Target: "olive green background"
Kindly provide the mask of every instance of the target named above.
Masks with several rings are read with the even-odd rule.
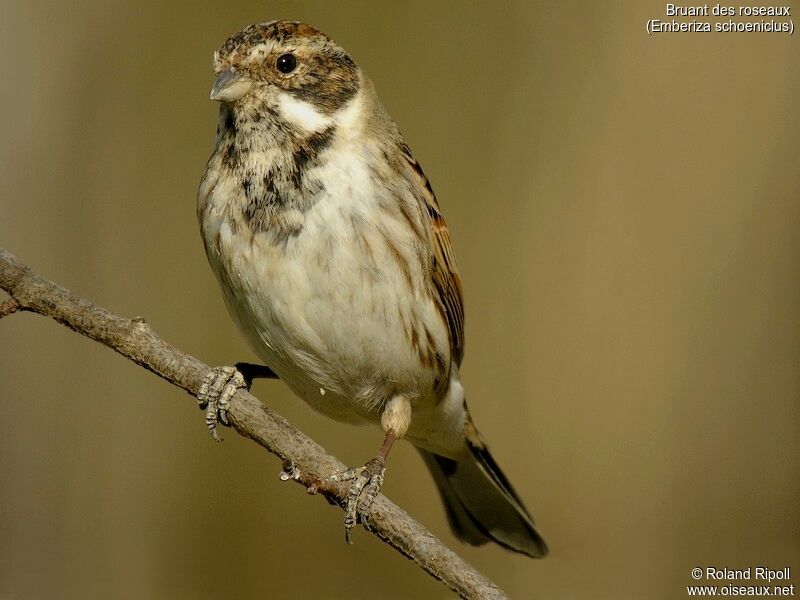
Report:
[[[800,568],[800,59],[799,39],[782,34],[646,34],[646,19],[663,16],[663,2],[215,2],[187,2],[9,3],[0,6],[0,243],[45,275],[123,316],[144,315],[165,338],[213,365],[254,359],[228,318],[202,248],[195,217],[195,191],[213,142],[217,108],[209,99],[212,50],[245,24],[274,17],[307,20],[340,41],[370,75],[433,183],[450,226],[464,281],[467,312],[466,390],[476,421],[552,546],[552,557],[537,562],[494,547],[468,548],[451,537],[432,482],[412,448],[403,443],[392,453],[384,491],[515,598],[684,598],[693,566]],[[213,444],[192,398],[111,352],[41,317],[22,313],[0,321],[0,598],[447,598],[452,594],[360,529],[353,547],[343,544],[342,513],[278,479],[279,461],[230,431],[224,444]],[[278,382],[257,382],[254,393],[349,464],[360,464],[374,453],[380,432],[337,424],[314,414]]]

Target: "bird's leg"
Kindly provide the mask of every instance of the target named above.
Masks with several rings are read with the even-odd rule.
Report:
[[[277,378],[276,374],[266,366],[247,363],[238,363],[233,366],[221,366],[213,368],[206,376],[203,381],[197,395],[199,407],[206,411],[206,424],[214,440],[222,441],[217,432],[217,424],[221,421],[224,425],[228,424],[227,413],[230,401],[238,389],[249,389],[254,378]]]
[[[353,468],[332,475],[328,479],[334,481],[352,481],[345,503],[345,538],[348,543],[352,543],[351,536],[351,531],[357,522],[359,513],[363,515],[368,513],[370,507],[380,490],[384,480],[386,458],[394,442],[404,436],[410,424],[411,416],[411,405],[409,400],[403,396],[396,396],[387,403],[382,414],[381,423],[385,433],[383,442],[376,456],[361,467]]]

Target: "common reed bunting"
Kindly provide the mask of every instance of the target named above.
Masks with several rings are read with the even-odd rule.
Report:
[[[345,513],[347,540],[359,514],[365,514],[384,478],[386,456],[395,440],[406,438],[419,450],[440,491],[453,532],[462,540],[477,545],[491,541],[533,557],[544,557],[548,549],[522,502],[490,455],[467,410],[459,369],[464,352],[464,315],[461,285],[448,230],[428,179],[380,101],[372,83],[344,49],[316,28],[298,22],[274,21],[251,25],[228,39],[214,55],[215,80],[210,98],[221,103],[216,141],[199,189],[197,211],[207,256],[219,282],[230,313],[266,368],[220,367],[205,381],[198,398],[215,439],[218,419],[225,423],[229,399],[254,376],[277,376],[314,409],[338,421],[379,424],[385,435],[376,457],[363,466],[329,476],[334,481],[352,480]]]

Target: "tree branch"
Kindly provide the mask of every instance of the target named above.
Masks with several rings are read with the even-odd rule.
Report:
[[[156,334],[142,318],[129,319],[118,316],[36,274],[10,253],[0,247],[0,285],[12,298],[0,305],[0,318],[18,311],[31,311],[51,318],[79,333],[101,343],[195,396],[204,377],[211,370],[209,366],[166,342]],[[342,463],[330,455],[318,444],[244,390],[239,390],[231,401],[228,417],[233,428],[295,468],[293,478],[308,489],[317,491],[331,502],[343,506],[347,491],[345,484],[322,483],[321,477],[344,468]],[[455,553],[447,548],[432,534],[384,496],[378,495],[371,507],[368,517],[363,518],[365,528],[404,555],[414,560],[428,573],[465,598],[506,598],[505,594],[493,583],[480,574]]]

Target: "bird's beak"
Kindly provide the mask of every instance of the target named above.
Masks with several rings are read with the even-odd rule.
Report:
[[[211,91],[210,96],[211,100],[226,102],[233,102],[241,98],[249,92],[252,88],[253,81],[238,72],[232,67],[228,67],[218,74]]]

